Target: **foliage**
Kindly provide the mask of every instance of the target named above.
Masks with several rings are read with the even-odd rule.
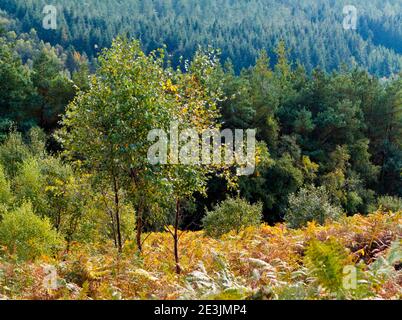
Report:
[[[298,228],[304,226],[309,222],[314,221],[322,225],[327,220],[335,220],[342,216],[342,209],[332,204],[330,200],[330,197],[325,187],[308,186],[303,188],[296,194],[291,194],[289,198],[289,207],[284,219],[286,220],[292,228]]]
[[[401,213],[386,213],[378,212],[365,216],[345,217],[336,222],[329,222],[322,226],[312,223],[306,228],[297,230],[289,229],[283,224],[272,226],[264,225],[245,228],[238,234],[231,233],[218,240],[206,236],[204,232],[184,232],[181,238],[180,252],[182,273],[178,276],[175,272],[175,262],[171,258],[171,235],[165,232],[147,234],[148,239],[144,245],[142,258],[137,256],[135,243],[127,243],[122,253],[118,253],[112,242],[80,243],[72,244],[70,252],[61,259],[42,258],[33,263],[19,263],[5,255],[0,255],[0,293],[11,299],[183,299],[319,299],[401,299],[400,275],[400,233]],[[357,289],[339,289],[339,272],[345,264],[357,267]],[[42,285],[44,276],[43,263],[55,266],[58,274],[58,290],[47,291]]]
[[[147,138],[149,131],[156,128],[165,129],[169,127],[175,99],[165,94],[164,84],[169,78],[163,67],[163,52],[155,52],[146,56],[141,50],[139,42],[129,42],[123,39],[117,39],[110,50],[105,51],[100,60],[100,67],[91,81],[90,91],[86,92],[81,92],[69,106],[63,121],[63,129],[58,133],[59,140],[65,149],[66,156],[71,160],[79,160],[79,165],[85,170],[91,170],[110,185],[116,196],[116,220],[119,221],[118,202],[118,194],[120,189],[130,194],[132,202],[136,210],[138,238],[136,243],[141,250],[141,231],[143,227],[143,217],[145,213],[145,199],[158,175],[152,168],[147,158],[148,150],[151,145]],[[119,247],[122,248],[120,232],[118,232]]]
[[[12,197],[12,196],[10,184],[5,175],[2,165],[0,165],[0,206],[6,206],[11,203]]]
[[[86,195],[87,200],[83,207],[78,208],[81,212],[76,231],[73,235],[73,241],[81,243],[90,244],[94,245],[98,243],[106,244],[112,239],[116,246],[118,246],[117,239],[117,228],[115,218],[113,214],[114,202],[114,193],[109,191],[105,194],[90,196]],[[122,201],[119,205],[119,212],[122,241],[123,244],[135,240],[136,218],[135,211],[132,206],[123,194],[120,191],[120,198]]]
[[[100,207],[101,199],[94,199],[94,193],[90,184],[90,176],[83,175],[73,170],[71,166],[62,161],[59,157],[49,154],[46,149],[46,138],[41,130],[33,127],[29,132],[25,140],[22,135],[16,132],[11,132],[0,148],[0,166],[6,170],[0,170],[1,192],[0,212],[6,212],[10,209],[19,207],[27,201],[31,204],[35,213],[42,217],[47,217],[52,225],[69,243],[77,237],[83,217],[90,211],[90,206]],[[106,209],[97,213],[107,218]],[[108,219],[102,227],[109,228]],[[93,239],[89,238],[85,240],[91,241]]]
[[[41,38],[54,44],[60,44],[66,48],[73,46],[78,52],[85,52],[90,57],[96,57],[101,48],[108,47],[116,36],[124,34],[143,39],[146,53],[166,44],[177,64],[181,55],[186,59],[193,56],[199,45],[206,46],[212,43],[218,48],[222,49],[224,60],[229,59],[233,62],[237,71],[248,67],[254,63],[261,49],[269,50],[283,38],[292,52],[292,60],[302,62],[310,72],[316,65],[329,72],[345,64],[352,66],[357,63],[372,73],[382,76],[387,76],[400,70],[402,47],[400,43],[402,32],[400,24],[401,3],[397,0],[388,0],[386,4],[380,0],[367,1],[355,0],[353,4],[359,9],[365,8],[358,11],[357,31],[343,29],[343,7],[346,2],[310,1],[286,2],[273,0],[223,1],[218,5],[214,0],[197,1],[193,0],[167,1],[163,0],[113,1],[101,1],[85,3],[80,1],[62,0],[57,1],[58,15],[58,29],[51,32],[42,28],[42,9],[48,3],[44,0],[28,2],[22,0],[2,0],[0,7],[14,18],[19,29],[28,32],[34,27]]]
[[[246,200],[239,198],[229,198],[215,207],[213,211],[209,211],[203,220],[203,223],[206,234],[213,237],[219,237],[233,230],[239,233],[243,228],[260,224],[262,217],[262,204],[250,205]]]
[[[382,11],[383,1],[355,1],[368,9],[359,13],[359,31],[341,29],[341,5],[311,0],[288,4],[273,0],[223,1],[218,7],[213,0],[147,1],[97,1],[96,12],[91,4],[61,0],[58,6],[59,29],[46,33],[40,24],[43,1],[1,0],[0,9],[0,298],[28,299],[401,299],[401,241],[402,95],[401,61],[399,1],[389,0]],[[208,129],[257,129],[256,169],[250,176],[234,177],[234,165],[201,164],[194,160],[172,166],[150,163],[150,152],[165,142],[163,135],[155,145],[150,138],[152,129],[167,131],[178,123],[178,130],[194,129],[190,135],[200,135]],[[49,290],[42,285],[48,266],[57,269],[57,289]],[[342,285],[344,267],[352,268],[356,282],[352,289]],[[194,155],[199,142],[179,141],[182,153]],[[195,48],[212,42],[220,50]],[[120,31],[126,36],[111,40]],[[173,151],[166,160],[175,162]],[[260,19],[270,12],[272,19]]]
[[[377,200],[377,204],[378,208],[380,208],[385,211],[391,211],[396,212],[402,210],[402,198],[389,196],[382,196],[384,197],[379,197]]]
[[[15,255],[20,260],[31,260],[39,257],[43,255],[50,255],[56,251],[62,243],[60,238],[56,231],[53,230],[50,222],[46,219],[39,218],[33,211],[30,203],[26,201],[21,207],[14,210],[3,215],[2,221],[0,223],[0,243],[8,249],[10,253]]]
[[[41,41],[37,32],[21,33],[16,24],[6,17],[10,31],[3,34],[4,52],[4,78],[12,82],[16,74],[26,79],[11,89],[5,85],[2,105],[10,107],[4,115],[0,115],[0,139],[7,140],[9,158],[0,157],[7,176],[15,175],[29,148],[20,148],[21,140],[15,135],[8,138],[6,134],[12,127],[25,132],[36,123],[49,132],[58,126],[57,121],[64,113],[66,105],[81,88],[80,93],[72,105],[79,102],[88,106],[96,100],[105,98],[111,104],[120,101],[121,106],[115,108],[105,107],[109,112],[104,120],[92,114],[99,128],[103,125],[116,126],[131,136],[120,135],[121,142],[111,141],[111,134],[102,136],[108,138],[109,147],[101,150],[108,162],[99,162],[99,168],[95,167],[115,194],[113,176],[117,178],[119,193],[132,181],[130,168],[121,168],[122,161],[131,161],[131,156],[136,155],[143,159],[149,143],[132,143],[133,139],[144,139],[146,129],[141,135],[133,135],[137,128],[130,123],[134,110],[142,110],[150,103],[164,105],[158,109],[169,110],[158,127],[165,129],[172,117],[179,121],[184,129],[197,123],[200,131],[211,119],[218,126],[229,128],[257,129],[258,145],[269,150],[268,162],[258,164],[254,175],[239,178],[240,195],[252,203],[263,202],[264,221],[275,223],[283,220],[283,214],[287,209],[289,195],[296,192],[304,185],[325,186],[330,194],[331,200],[349,214],[372,212],[376,197],[388,195],[401,197],[402,192],[400,169],[402,164],[401,139],[401,79],[397,75],[386,79],[377,78],[358,68],[343,67],[329,74],[318,68],[310,73],[310,69],[319,65],[294,64],[295,48],[287,41],[273,41],[267,50],[258,50],[258,58],[238,75],[239,62],[221,64],[215,50],[201,50],[188,61],[183,59],[179,70],[169,67],[181,61],[174,53],[172,58],[166,53],[172,53],[171,48],[149,52],[145,43],[133,45],[127,51],[129,40],[119,48],[114,46],[99,57],[99,61],[89,67],[86,55],[78,52],[72,47],[52,46]],[[141,212],[156,212],[159,217],[172,214],[169,210],[160,209],[170,205],[157,203],[160,198],[154,191],[165,189],[159,178],[167,174],[154,166],[149,166],[146,177],[141,177],[143,187],[134,189],[147,191],[145,196],[133,191],[132,201],[136,202],[137,218],[142,216],[144,224],[155,218]],[[212,179],[207,183],[198,183],[207,194],[207,198],[196,197],[197,217],[190,217],[190,213],[183,209],[183,221],[200,225],[204,206],[211,208],[229,193],[224,179]],[[133,102],[125,96],[132,97],[141,93],[155,94],[153,102],[143,98],[130,113],[118,113]],[[96,73],[97,83],[91,87],[88,82],[91,71]],[[131,49],[141,56],[135,62],[127,58]],[[124,63],[120,77],[113,76],[119,61]],[[130,65],[137,65],[142,78],[130,79],[135,73]],[[87,149],[74,156],[80,160],[90,157]],[[139,85],[138,91],[125,87],[126,80]],[[51,139],[46,147],[58,150],[59,146]],[[146,113],[139,112],[134,116],[147,122]],[[118,86],[121,90],[113,96],[109,89]],[[148,198],[147,203],[138,208],[141,198]],[[149,114],[159,117],[155,107]],[[117,158],[121,161],[118,165],[111,160]],[[125,125],[117,124],[121,117]],[[33,152],[32,156],[43,157]],[[76,120],[82,115],[76,113]]]
[[[111,49],[105,50],[100,59],[100,67],[93,78],[88,92],[80,92],[74,101],[69,105],[62,123],[63,127],[57,135],[65,150],[65,155],[83,169],[93,173],[111,187],[115,195],[115,219],[119,221],[119,195],[120,189],[128,196],[136,211],[137,245],[140,251],[142,245],[141,234],[148,210],[157,196],[168,197],[172,194],[177,202],[188,197],[197,191],[202,192],[206,183],[207,175],[213,169],[193,164],[180,166],[156,166],[148,160],[148,152],[152,144],[148,138],[149,131],[155,129],[168,131],[173,122],[180,123],[180,129],[195,129],[198,134],[214,126],[219,115],[216,104],[221,95],[219,83],[212,75],[216,73],[217,62],[213,53],[197,53],[185,73],[164,68],[164,51],[160,49],[147,55],[141,50],[140,42],[119,38],[113,44]],[[119,222],[116,224],[120,251],[122,247]],[[169,193],[163,195],[164,190]]]
[[[22,137],[21,133],[14,131],[9,133],[7,137],[1,146],[0,151],[0,162],[4,169],[6,175],[10,177],[14,177],[23,161],[28,158],[30,154],[29,149],[25,144]]]
[[[1,81],[0,92],[0,104],[2,108],[0,112],[0,118],[3,125],[9,121],[17,120],[23,125],[31,120],[29,118],[24,116],[24,108],[32,106],[31,104],[33,93],[33,87],[30,70],[22,64],[20,57],[15,53],[12,47],[8,45],[4,39],[0,37],[0,77]],[[1,128],[4,130],[9,128]]]
[[[340,291],[343,283],[343,269],[348,263],[348,256],[347,252],[343,246],[332,239],[325,242],[321,242],[314,239],[308,246],[305,253],[304,263],[313,276],[316,278],[319,283],[332,292],[336,293]]]
[[[32,204],[34,211],[44,216],[47,210],[46,206],[46,202],[43,191],[44,189],[45,183],[38,160],[34,158],[27,158],[22,164],[15,178],[14,183],[15,187],[14,190],[18,199],[21,201],[28,201]]]

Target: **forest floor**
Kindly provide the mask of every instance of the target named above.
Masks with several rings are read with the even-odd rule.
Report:
[[[68,255],[64,253],[57,257],[42,257],[33,263],[20,262],[0,252],[0,299],[220,299],[402,299],[401,247],[402,225],[402,213],[386,213],[378,212],[367,216],[358,215],[320,226],[313,223],[300,230],[288,229],[285,225],[252,227],[237,234],[229,234],[218,240],[206,237],[202,232],[184,232],[180,239],[180,262],[182,274],[176,275],[173,251],[173,239],[169,233],[150,233],[144,244],[143,253],[139,255],[133,242],[126,242],[123,253],[119,255],[112,244],[73,244]]]

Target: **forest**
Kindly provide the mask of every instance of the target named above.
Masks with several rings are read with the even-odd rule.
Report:
[[[1,0],[0,10],[0,299],[214,299],[218,300],[402,299],[402,72],[402,8],[399,0],[366,2],[356,31],[342,29],[342,1],[219,1],[152,1],[87,1],[87,8],[82,1],[60,1],[60,27],[52,32],[41,27],[44,1]],[[150,130],[171,128],[173,122],[200,135],[210,128],[256,130],[255,171],[250,175],[238,176],[235,164],[202,163],[156,164],[149,163]]]
[[[174,64],[178,64],[181,56],[190,60],[199,46],[205,47],[209,45],[222,50],[221,61],[231,60],[237,73],[253,65],[261,50],[267,50],[271,59],[271,67],[275,62],[275,56],[271,51],[282,38],[290,50],[291,61],[302,63],[309,73],[317,66],[326,71],[336,70],[343,64],[350,66],[357,65],[381,77],[399,73],[402,65],[402,45],[400,40],[402,36],[402,3],[398,0],[354,0],[352,4],[357,8],[358,28],[354,31],[342,29],[343,7],[351,2],[346,0],[244,0],[240,1],[226,0],[124,0],[117,1],[99,0],[59,0],[55,1],[39,0],[1,0],[0,8],[10,15],[14,28],[21,32],[29,32],[33,27],[42,39],[54,45],[59,44],[68,50],[73,48],[81,53],[85,52],[91,60],[100,53],[101,48],[110,46],[112,39],[121,34],[141,40],[143,48],[147,53],[165,44]],[[43,9],[46,4],[55,5],[58,9],[58,28],[54,30],[42,29]]]

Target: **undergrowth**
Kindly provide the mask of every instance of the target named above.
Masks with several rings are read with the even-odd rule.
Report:
[[[180,251],[182,275],[175,274],[171,236],[166,233],[154,233],[146,235],[142,256],[138,255],[134,243],[127,241],[122,254],[118,254],[111,244],[94,245],[73,243],[69,252],[62,252],[55,256],[44,256],[32,263],[22,262],[16,259],[2,247],[0,255],[0,298],[5,299],[222,299],[402,299],[401,249],[402,213],[376,213],[366,216],[357,215],[321,226],[311,222],[304,229],[292,230],[282,223],[273,227],[266,225],[249,227],[239,232],[228,233],[219,239],[208,238],[203,232],[185,232],[181,237]],[[53,287],[44,286],[50,268],[54,268],[57,275]]]

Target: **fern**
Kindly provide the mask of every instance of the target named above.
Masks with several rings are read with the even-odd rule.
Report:
[[[316,279],[318,283],[333,293],[340,293],[342,289],[341,288],[343,281],[343,268],[347,265],[349,260],[347,251],[344,247],[333,239],[323,242],[316,240],[311,241],[306,251],[304,262],[312,276]]]

